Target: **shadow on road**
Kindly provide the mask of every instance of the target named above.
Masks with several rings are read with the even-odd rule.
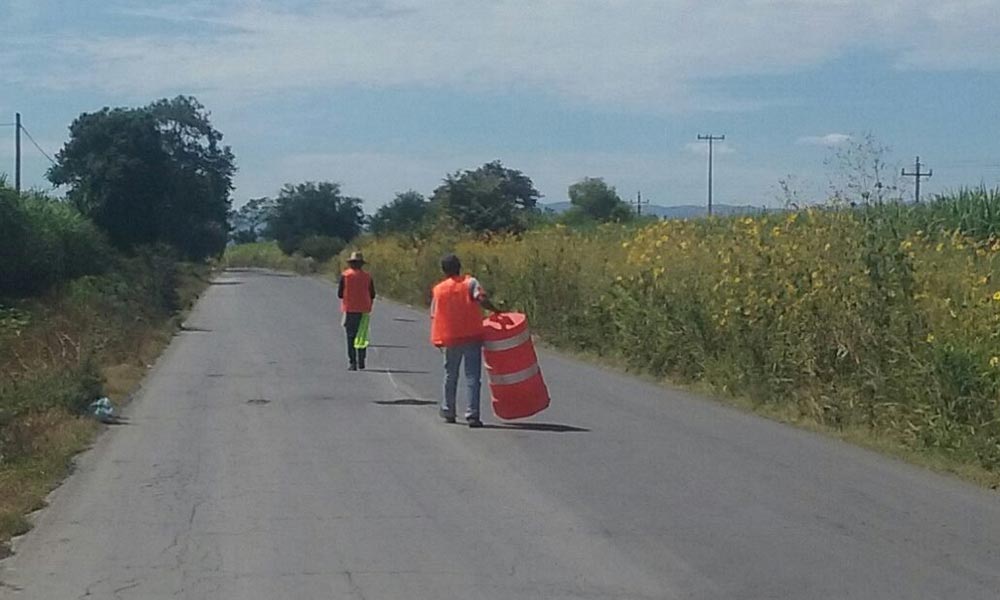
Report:
[[[382,344],[370,344],[369,348],[394,349],[408,349],[412,347],[404,345]]]
[[[296,277],[296,274],[268,271],[263,269],[245,268],[228,268],[223,271],[230,273],[250,273],[256,275],[269,277],[292,278]]]
[[[392,319],[394,321],[399,322],[410,323],[414,323],[418,321],[416,319],[397,317]]]
[[[436,404],[436,401],[407,398],[402,399],[392,400],[385,400],[373,401],[374,404],[386,406],[423,406]]]
[[[226,286],[241,285],[245,282],[238,280],[212,280],[214,281],[209,281],[209,285],[216,286]]]
[[[431,371],[417,370],[393,369],[366,369],[362,372],[376,373],[391,374],[429,374]]]
[[[212,332],[212,329],[203,328],[195,326],[190,326],[182,324],[179,328],[180,332],[205,333]]]
[[[483,425],[483,429],[514,430],[564,433],[573,432],[590,432],[590,429],[561,424],[547,423],[489,423]]]

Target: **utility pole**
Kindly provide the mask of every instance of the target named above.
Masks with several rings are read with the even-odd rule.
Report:
[[[721,141],[725,139],[725,135],[716,136],[711,134],[705,135],[698,134],[697,139],[701,141],[707,141],[709,149],[708,162],[708,215],[712,216],[713,197],[712,193],[713,187],[713,147],[714,141]]]
[[[15,129],[16,130],[15,137],[15,189],[18,194],[21,190],[21,114],[16,112]]]
[[[901,175],[907,177],[913,177],[915,181],[915,199],[916,203],[920,203],[920,186],[921,178],[928,178],[932,176],[932,169],[925,172],[920,171],[922,166],[918,155],[915,161],[915,171],[908,173],[905,168],[901,170]]]
[[[644,204],[647,205],[649,204],[649,200],[642,201],[641,192],[640,190],[637,194],[636,200],[631,202],[636,205],[637,216],[641,217],[642,213],[642,207]]]

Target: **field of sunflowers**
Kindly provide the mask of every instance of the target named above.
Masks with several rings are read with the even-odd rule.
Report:
[[[448,231],[425,239],[393,237],[366,240],[363,247],[382,294],[415,304],[426,303],[431,285],[439,278],[438,260],[445,251],[455,251],[491,292],[510,309],[527,312],[537,332],[554,345],[612,359],[634,370],[680,383],[697,383],[721,393],[749,400],[759,407],[838,430],[865,430],[893,445],[942,453],[992,471],[1000,470],[1000,190],[966,190],[919,205],[888,205],[859,208],[828,207],[750,216],[683,221],[657,221],[638,226],[606,225],[583,231],[552,225],[517,236],[477,240]]]

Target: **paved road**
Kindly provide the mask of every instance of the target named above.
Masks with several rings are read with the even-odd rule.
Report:
[[[374,318],[372,371],[348,374],[332,290],[318,280],[236,271],[212,286],[150,376],[130,412],[131,422],[105,434],[39,519],[38,527],[16,545],[17,555],[0,566],[0,599],[350,599],[359,600],[534,599],[991,599],[1000,596],[1000,497],[842,444],[550,354],[542,355],[543,370],[554,395],[554,407],[524,426],[498,425],[479,431],[441,423],[429,399],[437,398],[439,354],[427,346],[423,314],[382,302]]]

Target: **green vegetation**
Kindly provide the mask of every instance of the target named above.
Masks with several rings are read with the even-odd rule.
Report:
[[[106,233],[116,247],[124,250],[155,243],[168,243],[187,259],[198,260],[222,254],[228,237],[227,218],[235,164],[230,148],[221,145],[222,135],[210,125],[208,112],[193,98],[180,96],[172,100],[161,100],[141,108],[109,108],[79,116],[70,127],[70,139],[57,156],[57,163],[48,171],[52,184],[69,186],[68,200]]]
[[[567,224],[581,224],[588,220],[599,222],[627,222],[634,219],[635,215],[630,206],[619,197],[614,187],[608,186],[603,179],[587,177],[569,187],[568,194],[573,208],[564,216],[563,221]]]
[[[111,254],[111,249],[100,231],[73,207],[36,194],[18,195],[0,182],[0,276],[0,296],[20,296],[42,292],[56,283],[84,275],[103,273]]]
[[[415,234],[428,228],[432,213],[430,203],[418,192],[410,190],[399,194],[389,203],[379,208],[371,218],[369,224],[372,233],[380,236],[395,233]]]
[[[366,221],[374,235],[405,234],[419,240],[440,229],[466,230],[484,234],[499,232],[520,232],[551,220],[550,216],[542,214],[537,207],[539,194],[528,177],[495,161],[475,169],[448,175],[429,200],[413,190],[400,193]],[[310,257],[322,262],[339,253],[361,234],[366,223],[361,199],[343,195],[339,184],[331,182],[286,184],[276,199],[256,198],[228,215],[233,231],[230,239],[240,245],[264,240],[274,240],[285,254]],[[603,210],[602,200],[588,188],[581,196],[598,210]],[[619,206],[612,206],[610,220],[624,220]],[[614,190],[605,186],[600,191],[614,195]],[[585,180],[602,184],[601,180]]]
[[[285,186],[272,206],[265,206],[260,210],[266,210],[266,234],[269,239],[276,240],[282,251],[289,255],[298,253],[322,260],[342,251],[346,244],[361,233],[364,221],[360,198],[343,196],[339,184],[329,182],[307,183]]]
[[[432,196],[432,202],[443,216],[459,227],[476,233],[519,232],[528,228],[531,215],[537,212],[536,206],[540,195],[529,178],[519,171],[506,168],[497,160],[475,169],[448,175]]]
[[[232,235],[233,241],[240,244],[258,242],[265,232],[268,220],[274,208],[274,201],[266,197],[251,199],[238,210],[230,212],[230,223],[233,230]]]
[[[300,254],[288,255],[281,250],[276,242],[270,241],[235,245],[228,248],[222,258],[221,265],[226,268],[263,268],[281,271],[289,271],[301,274],[311,274],[317,272],[317,262],[313,259]]]

